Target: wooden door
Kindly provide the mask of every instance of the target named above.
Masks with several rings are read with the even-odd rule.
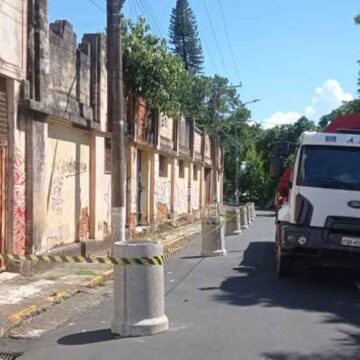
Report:
[[[6,225],[6,177],[7,170],[6,172],[7,162],[7,148],[3,146],[0,146],[0,253],[5,253],[6,238],[6,234],[7,230]],[[0,271],[4,269],[4,264],[0,260]]]
[[[140,225],[142,222],[142,197],[143,193],[142,184],[142,152],[141,150],[137,150],[137,225]]]
[[[206,182],[205,188],[205,192],[206,196],[205,199],[205,203],[206,205],[210,205],[212,203],[211,198],[211,181],[212,175],[211,177],[212,170],[208,168],[206,168],[205,171],[205,184]]]
[[[6,237],[6,231],[7,233],[6,224],[7,221],[6,216],[6,191],[7,157],[8,135],[8,112],[7,103],[6,80],[0,77],[0,253],[5,253]],[[0,260],[0,271],[4,269],[4,264]]]

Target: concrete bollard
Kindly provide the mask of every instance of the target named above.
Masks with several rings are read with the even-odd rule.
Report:
[[[165,312],[164,277],[164,269],[163,265],[132,265],[126,266],[120,265],[116,265],[114,275],[114,317],[112,321],[111,329],[112,333],[125,337],[133,337],[151,335],[157,334],[166,331],[169,327],[169,322]],[[146,257],[151,258],[163,255],[163,249],[162,245],[156,242],[138,241],[140,242],[126,242],[114,244],[114,258],[139,258]]]
[[[226,256],[227,252],[225,248],[225,241],[224,218],[221,216],[211,216],[204,219],[202,223],[202,251],[201,255],[204,257],[215,257]]]
[[[225,235],[227,236],[241,233],[240,214],[240,209],[230,209],[226,210],[226,228]]]
[[[256,212],[255,203],[252,202],[251,204],[252,218],[254,221],[256,217]]]
[[[244,230],[248,229],[249,226],[247,214],[247,210],[246,206],[241,206],[240,209],[240,213],[241,229]]]
[[[249,203],[249,208],[251,223],[255,220],[254,211],[254,203]]]
[[[251,207],[249,203],[248,203],[244,206],[246,206],[247,212],[246,211],[247,215],[248,224],[251,225],[253,221],[252,222],[251,211]]]

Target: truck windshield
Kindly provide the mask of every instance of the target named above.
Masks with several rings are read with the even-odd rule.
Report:
[[[299,167],[298,185],[301,186],[339,189],[360,191],[360,148],[348,147],[322,146],[303,146]]]

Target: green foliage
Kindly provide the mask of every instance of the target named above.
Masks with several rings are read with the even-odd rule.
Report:
[[[360,14],[358,14],[354,17],[354,21],[356,25],[359,25],[360,23]]]
[[[301,117],[295,124],[289,125],[276,126],[272,128],[263,131],[262,135],[257,144],[258,150],[262,153],[265,160],[269,165],[270,158],[278,154],[279,150],[279,144],[288,142],[289,146],[289,150],[294,149],[297,142],[301,134],[306,131],[313,131],[318,130],[314,122],[309,120],[305,117]]]
[[[250,116],[250,112],[246,109],[241,109],[234,112],[227,123],[228,125],[234,124],[226,129],[223,143],[226,154],[225,159],[225,177],[224,192],[228,198],[233,197],[235,189],[236,175],[235,166],[238,166],[238,181],[243,201],[252,200],[264,205],[273,199],[275,195],[276,183],[276,179],[269,178],[269,166],[271,157],[279,154],[280,143],[288,143],[289,145],[284,154],[288,165],[293,164],[295,146],[301,134],[305,131],[312,131],[316,130],[316,125],[305,117],[300,118],[295,124],[289,125],[278,126],[268,129],[264,129],[257,125],[251,125],[248,120]],[[239,155],[239,162],[236,162],[237,152]],[[240,168],[240,164],[245,165]],[[236,140],[238,143],[236,147]]]
[[[336,118],[339,116],[349,114],[356,113],[360,112],[360,99],[356,99],[348,102],[346,102],[336,109],[329,114],[322,117],[319,122],[319,127],[322,129],[326,127],[329,124]]]
[[[202,70],[204,59],[195,16],[187,0],[177,0],[176,5],[172,12],[169,32],[170,38],[170,42],[173,46],[173,52],[182,59],[186,70],[192,75],[199,74]]]
[[[144,19],[140,17],[137,23],[127,20],[124,23],[123,31],[124,35],[123,58],[124,75],[126,80],[126,88],[127,94],[136,94],[146,99],[151,107],[158,108],[167,113],[173,113],[178,111],[178,107],[175,103],[178,97],[178,89],[182,87],[186,72],[180,59],[168,52],[166,41],[155,36],[150,33],[150,28]]]
[[[269,176],[266,174],[264,161],[260,153],[256,149],[254,145],[245,153],[244,160],[245,165],[240,174],[240,181],[242,192],[242,199],[246,201],[250,200],[259,203],[264,203],[266,200],[267,190],[269,182]]]

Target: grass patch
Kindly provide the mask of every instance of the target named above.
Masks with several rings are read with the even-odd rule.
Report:
[[[95,276],[97,275],[96,271],[92,270],[85,269],[83,270],[79,270],[75,271],[75,275],[80,276]]]
[[[56,281],[60,280],[63,276],[57,275],[51,275],[45,278],[45,279],[49,281]]]

